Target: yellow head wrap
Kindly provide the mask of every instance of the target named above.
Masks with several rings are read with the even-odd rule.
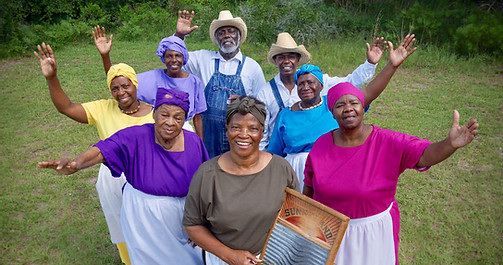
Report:
[[[110,90],[111,88],[111,83],[114,78],[118,76],[123,76],[129,79],[137,89],[138,87],[138,83],[136,74],[134,69],[128,65],[123,63],[118,63],[120,64],[113,65],[109,70],[107,74],[107,83]]]

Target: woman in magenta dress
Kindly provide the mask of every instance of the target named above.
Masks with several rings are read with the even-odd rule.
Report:
[[[363,123],[364,107],[364,97],[362,92],[349,83],[341,83],[331,89],[328,94],[328,105],[334,117],[338,121],[340,128],[323,135],[316,141],[308,157],[305,169],[304,194],[350,217],[351,219],[335,261],[338,265],[351,264],[398,264],[399,212],[395,196],[398,177],[407,168],[423,171],[447,158],[460,148],[471,142],[476,134],[478,125],[474,119],[463,126],[459,126],[459,113],[455,110],[452,126],[446,139],[432,144],[426,140]]]

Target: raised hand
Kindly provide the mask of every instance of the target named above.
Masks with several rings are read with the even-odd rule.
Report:
[[[381,38],[377,37],[374,41],[371,47],[368,42],[367,44],[366,42],[367,48],[367,61],[372,64],[376,64],[380,60],[382,55],[388,48],[387,43],[382,36]]]
[[[74,173],[78,171],[75,161],[71,161],[68,159],[64,158],[64,159],[49,161],[38,162],[38,168],[42,168],[53,169],[58,172],[65,175],[69,175]]]
[[[194,15],[194,11],[190,12],[185,10],[178,12],[178,18],[176,27],[176,31],[175,35],[183,39],[184,37],[192,32],[198,28],[198,26],[196,25],[191,27],[191,25]]]
[[[94,39],[95,45],[101,55],[104,55],[109,54],[112,45],[113,33],[110,37],[109,41],[107,41],[106,32],[105,28],[98,25],[97,24],[92,32],[93,37]]]
[[[389,52],[389,60],[391,64],[395,67],[398,67],[406,58],[417,50],[417,47],[412,48],[414,43],[415,43],[415,35],[413,34],[408,34],[404,39],[396,50],[393,49],[393,45],[392,43],[388,41],[390,51]]]
[[[452,147],[457,149],[465,146],[471,142],[474,138],[477,133],[477,129],[479,125],[475,119],[470,120],[466,125],[462,126],[459,125],[459,118],[460,116],[458,111],[454,110],[453,118],[453,122],[449,134],[449,140]]]
[[[57,68],[55,56],[53,51],[50,45],[46,45],[45,43],[42,43],[42,45],[37,45],[37,48],[40,54],[40,56],[35,50],[34,52],[35,56],[39,59],[40,64],[43,75],[47,78],[55,77],[57,73]]]

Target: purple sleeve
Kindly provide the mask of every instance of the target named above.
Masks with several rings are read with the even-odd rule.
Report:
[[[156,69],[151,71],[145,72],[137,74],[138,84],[137,93],[137,97],[139,100],[147,103],[153,105],[155,104],[155,99],[157,91],[156,73]]]
[[[99,149],[106,161],[104,164],[110,169],[114,177],[120,177],[122,172],[126,172],[127,168],[126,169],[129,160],[127,144],[128,142],[126,135],[122,133],[125,129],[123,129],[114,134],[108,138],[100,141],[94,145]]]

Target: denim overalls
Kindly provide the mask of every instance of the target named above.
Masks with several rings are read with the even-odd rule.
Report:
[[[240,75],[246,58],[243,54],[242,60],[239,64],[235,75],[226,75],[219,72],[219,59],[215,59],[215,71],[205,88],[205,94],[207,105],[207,110],[202,113],[204,139],[204,143],[210,157],[211,158],[230,150],[225,128],[225,117],[227,109],[227,100],[232,94],[245,95],[245,90]]]

